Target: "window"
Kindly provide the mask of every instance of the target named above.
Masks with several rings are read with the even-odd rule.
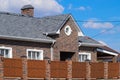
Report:
[[[30,59],[39,60],[43,60],[43,50],[30,49],[27,49],[27,58]]]
[[[79,62],[85,62],[87,60],[91,60],[91,53],[79,53]]]
[[[0,47],[0,54],[4,56],[6,58],[12,58],[12,48],[6,47]]]
[[[72,30],[70,26],[68,25],[67,25],[64,30],[65,34],[69,36],[72,32]]]

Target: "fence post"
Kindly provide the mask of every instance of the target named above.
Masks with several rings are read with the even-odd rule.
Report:
[[[3,57],[0,53],[0,80],[4,80],[4,76],[3,63]]]
[[[86,80],[90,80],[91,76],[91,66],[90,61],[86,61]]]
[[[67,61],[67,74],[68,72],[67,76],[67,80],[72,80],[72,61],[73,60],[69,59]]]
[[[108,79],[108,62],[104,62],[104,79]]]
[[[27,69],[28,71],[27,66],[27,56],[21,56],[22,60],[22,80],[28,80],[27,76],[28,72]]]
[[[119,74],[118,78],[120,79],[120,62],[118,62],[119,66]]]
[[[50,65],[51,61],[50,58],[46,57],[44,58],[45,62],[46,70],[45,76],[45,80],[51,80],[50,71]]]

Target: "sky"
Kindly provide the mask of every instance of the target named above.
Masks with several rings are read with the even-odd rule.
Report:
[[[90,37],[118,51],[119,53],[120,51],[120,15],[120,9],[119,11],[120,5],[120,0],[0,0],[0,11],[5,12],[18,13],[22,12],[20,10],[23,5],[30,4],[34,6],[35,10],[35,17],[40,17],[56,15],[61,14],[66,14],[70,13],[74,18],[76,22],[77,22],[84,34],[85,35]]]

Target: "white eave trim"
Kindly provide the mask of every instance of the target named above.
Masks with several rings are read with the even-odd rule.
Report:
[[[56,34],[60,34],[60,28],[56,33]]]
[[[84,36],[83,32],[82,31],[78,25],[77,22],[76,23],[72,15],[69,16],[73,19],[73,21],[77,27],[78,32],[78,36]]]
[[[51,35],[55,35],[60,34],[60,33],[59,29],[57,32],[44,32],[44,33],[46,36]]]
[[[107,51],[108,50],[97,49],[98,52],[102,52],[108,54],[116,56],[118,56],[118,54],[113,52]]]
[[[26,41],[39,42],[48,43],[52,43],[56,42],[56,40],[52,40],[44,39],[40,39],[36,38],[38,39],[30,38],[21,37],[11,36],[4,36],[0,35],[0,38],[5,39],[18,40],[22,41]]]
[[[105,45],[98,44],[88,43],[79,43],[79,46],[87,46],[90,47],[88,46],[96,47],[100,47]]]

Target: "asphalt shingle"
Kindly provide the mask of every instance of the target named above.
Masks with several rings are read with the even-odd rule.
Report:
[[[79,36],[79,42],[84,43],[97,44],[101,44],[99,42],[87,36]]]
[[[26,38],[39,39],[54,40],[49,37],[43,34],[46,33],[56,33],[62,26],[66,21],[70,15],[68,14],[64,15],[66,14],[54,16],[51,16],[40,18],[31,17],[19,14],[15,14],[9,13],[0,12],[0,35],[2,36],[15,37]]]

